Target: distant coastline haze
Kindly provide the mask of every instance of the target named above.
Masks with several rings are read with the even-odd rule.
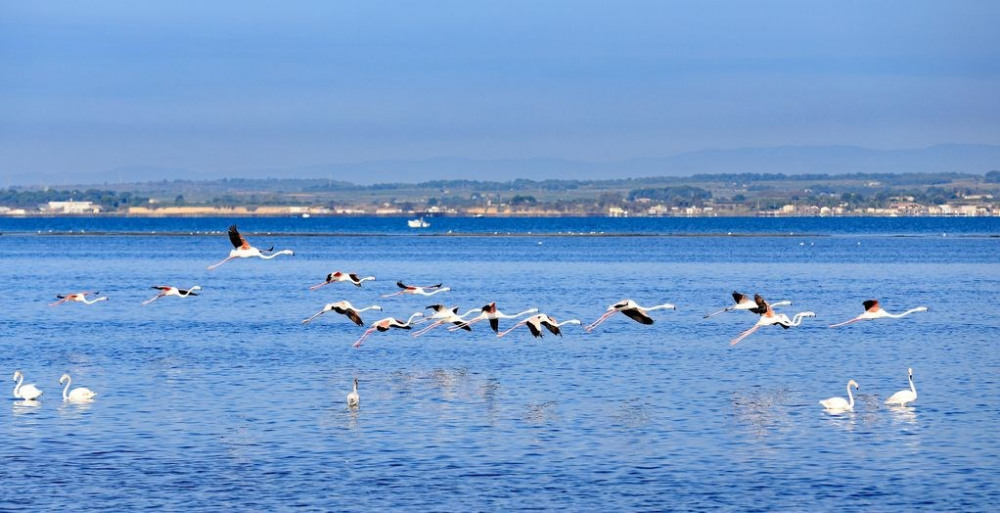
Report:
[[[478,2],[403,4],[304,1],[280,8],[234,2],[145,4],[109,0],[82,4],[63,2],[6,3],[0,15],[0,186],[236,177],[324,178],[366,183],[452,179],[572,178],[587,179],[713,173],[987,172],[1000,167],[1000,30],[1000,2],[949,2],[812,3],[540,1],[509,5]]]

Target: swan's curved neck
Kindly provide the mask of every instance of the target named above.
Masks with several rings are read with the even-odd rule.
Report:
[[[67,378],[62,394],[64,400],[68,399],[68,391],[70,387],[71,383],[71,378],[67,377]]]
[[[15,397],[19,397],[19,391],[24,379],[23,375],[19,375],[16,383],[14,389],[13,393]]]
[[[853,409],[855,402],[852,392],[852,388],[850,382],[847,386],[847,391],[849,398],[849,407]]]
[[[913,379],[912,374],[908,376],[908,377],[910,385],[910,388],[914,395],[917,393],[915,388],[915,384]]]

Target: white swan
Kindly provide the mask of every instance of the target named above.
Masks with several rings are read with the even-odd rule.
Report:
[[[63,374],[59,380],[60,384],[65,383],[62,395],[64,401],[77,402],[82,402],[91,401],[97,394],[93,391],[84,387],[78,387],[69,392],[69,388],[71,383],[71,377],[67,374]]]
[[[353,391],[347,395],[347,403],[349,407],[358,407],[360,404],[360,398],[358,392],[358,380],[356,377],[354,380]]]
[[[891,405],[906,406],[906,404],[915,401],[917,398],[917,393],[914,385],[912,368],[908,368],[908,377],[910,388],[898,391],[886,400],[884,404]]]
[[[860,388],[858,383],[852,379],[847,384],[848,401],[841,397],[832,397],[818,402],[829,411],[853,411],[854,404],[855,402],[852,394],[851,387],[859,389]]]
[[[30,401],[34,401],[43,395],[43,392],[40,390],[33,384],[22,385],[24,378],[23,374],[18,369],[13,376],[13,380],[17,382],[13,391],[14,397],[24,399]]]

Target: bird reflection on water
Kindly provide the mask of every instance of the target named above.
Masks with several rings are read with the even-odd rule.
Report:
[[[789,391],[786,387],[770,390],[761,390],[748,393],[734,392],[731,397],[733,412],[736,422],[749,427],[755,436],[762,437],[769,435],[772,431],[780,428],[787,421],[788,413],[785,403],[787,402]]]

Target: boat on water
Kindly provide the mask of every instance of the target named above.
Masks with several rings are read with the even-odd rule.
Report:
[[[409,228],[426,228],[430,226],[425,220],[421,217],[417,219],[412,219],[407,221]]]

